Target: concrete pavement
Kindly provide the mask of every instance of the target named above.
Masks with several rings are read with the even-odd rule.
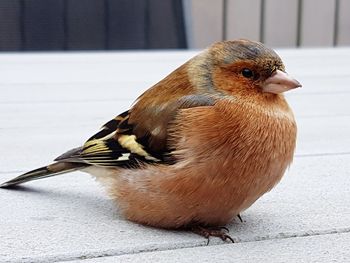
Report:
[[[303,88],[289,93],[287,97],[295,112],[299,129],[296,156],[293,164],[279,185],[242,214],[244,223],[234,220],[228,228],[237,243],[227,244],[213,237],[207,247],[205,239],[192,233],[180,231],[169,231],[142,226],[123,219],[100,185],[87,175],[77,172],[23,185],[17,191],[0,189],[0,262],[59,262],[63,261],[86,262],[252,262],[260,261],[277,262],[346,262],[350,256],[349,245],[350,233],[350,88],[350,49],[279,50],[289,72],[302,82]],[[105,122],[128,107],[138,94],[192,56],[196,52],[178,51],[180,52],[90,53],[62,54],[0,55],[0,87],[2,91],[0,98],[0,180],[5,181],[24,171],[44,165],[66,150],[81,144]]]

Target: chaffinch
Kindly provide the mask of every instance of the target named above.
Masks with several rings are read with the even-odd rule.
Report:
[[[142,224],[165,228],[178,228],[189,227],[197,233],[206,236],[218,236],[224,239],[230,238],[222,228],[214,228],[226,224],[277,184],[292,161],[296,142],[297,129],[293,114],[282,93],[288,90],[301,87],[300,83],[287,74],[281,58],[271,49],[258,42],[245,40],[217,42],[181,66],[141,95],[130,109],[122,113],[107,123],[81,147],[73,149],[56,158],[53,164],[28,172],[2,184],[3,188],[76,170],[80,170],[94,175],[104,184],[126,218]]]

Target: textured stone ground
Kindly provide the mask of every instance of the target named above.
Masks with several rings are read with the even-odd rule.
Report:
[[[236,244],[227,244],[213,237],[207,247],[205,239],[187,232],[168,231],[141,226],[124,220],[107,197],[100,185],[87,175],[78,172],[27,184],[17,191],[0,189],[0,262],[50,262],[54,261],[95,262],[249,262],[346,262],[350,256],[349,245],[350,237],[350,49],[337,49],[277,50],[285,61],[288,71],[303,84],[303,88],[289,93],[287,97],[295,112],[299,128],[296,156],[293,164],[279,185],[242,214],[244,222],[234,221],[229,227]],[[79,145],[109,119],[127,108],[139,94],[196,53],[191,51],[173,52],[144,52],[49,54],[0,54],[0,182],[5,181],[27,170],[46,164],[66,150]]]

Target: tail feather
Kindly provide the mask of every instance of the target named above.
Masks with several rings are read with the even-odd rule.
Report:
[[[61,162],[57,162],[28,172],[23,174],[8,181],[0,185],[0,188],[7,188],[20,184],[34,180],[36,180],[57,175],[62,174],[76,170],[78,170],[89,165],[81,163]]]

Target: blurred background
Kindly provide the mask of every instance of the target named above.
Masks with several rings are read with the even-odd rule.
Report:
[[[261,41],[273,47],[345,46],[350,44],[350,0],[344,0],[163,0],[0,0],[0,51],[48,51],[81,50],[172,49],[203,48],[216,41],[239,38],[247,38]]]

